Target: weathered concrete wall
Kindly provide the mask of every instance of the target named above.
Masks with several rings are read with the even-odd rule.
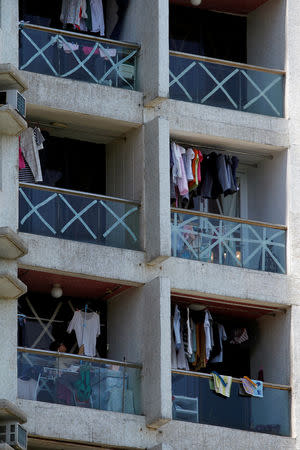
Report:
[[[233,148],[247,148],[249,152],[259,149],[268,149],[273,150],[277,147],[285,148],[289,145],[288,126],[288,121],[284,119],[243,112],[235,111],[227,109],[173,100],[167,100],[155,109],[155,113],[169,120],[171,136],[191,139],[195,142],[208,143],[215,145],[229,146]]]
[[[263,361],[267,380],[289,382],[289,354],[291,350],[291,380],[292,384],[294,436],[299,435],[300,402],[298,333],[300,320],[299,305],[300,276],[299,208],[300,188],[299,176],[300,126],[299,59],[300,39],[299,26],[300,6],[298,0],[289,0],[287,7],[288,14],[285,28],[284,1],[271,0],[249,16],[248,54],[250,63],[283,68],[285,63],[284,32],[287,32],[287,120],[171,100],[159,101],[168,95],[168,0],[132,0],[126,18],[122,39],[139,42],[142,46],[139,61],[139,78],[141,93],[24,72],[30,88],[26,95],[30,116],[47,120],[48,116],[75,125],[77,120],[92,124],[90,134],[98,133],[101,126],[108,138],[124,137],[128,139],[108,146],[108,171],[112,176],[107,185],[109,193],[142,201],[146,253],[111,248],[26,234],[21,234],[30,251],[20,262],[23,267],[109,281],[113,280],[136,286],[110,303],[108,309],[110,356],[119,359],[126,358],[140,361],[144,363],[143,384],[144,417],[27,401],[17,402],[29,415],[28,431],[33,434],[56,439],[67,439],[111,446],[143,448],[206,449],[242,449],[293,449],[297,447],[293,439],[196,424],[172,421],[156,432],[145,426],[170,418],[171,394],[170,371],[170,291],[258,303],[292,306],[290,329],[289,312],[277,318],[265,318],[260,321],[262,345],[253,350],[253,372]],[[261,150],[274,152],[290,147],[288,151],[261,165],[249,180],[258,183],[249,206],[258,219],[287,223],[289,230],[288,252],[289,272],[287,276],[171,258],[151,267],[148,262],[162,260],[170,255],[169,184],[169,135],[196,142],[239,148],[251,152]],[[1,161],[0,224],[17,229],[17,139],[1,137]],[[12,401],[16,399],[16,302],[0,301],[0,328],[3,332],[4,342],[0,370],[0,392]],[[17,0],[1,0],[0,61],[17,63]],[[17,265],[5,263],[4,267],[15,273]],[[272,358],[281,339],[285,340],[279,352]],[[151,105],[156,107],[144,109],[142,104]],[[257,196],[255,204],[251,203],[253,197]],[[285,190],[285,180],[290,190]]]
[[[278,313],[275,317],[271,316],[265,316],[259,319],[258,318],[256,332],[251,349],[251,374],[252,378],[257,379],[258,372],[262,367],[264,374],[264,380],[268,382],[286,385],[290,385],[290,372],[291,360],[290,349],[291,341],[290,337],[291,325],[291,314],[289,309],[287,312]]]
[[[1,352],[0,377],[0,388],[1,398],[16,402],[17,394],[17,354],[16,350],[17,340],[17,300],[0,300],[0,324],[2,345]],[[3,268],[3,262],[0,262],[0,267]]]
[[[11,63],[18,67],[18,48],[19,44],[18,39],[18,0],[2,0],[0,4],[0,63]]]
[[[290,283],[289,277],[283,275],[200,262],[172,257],[161,264],[153,267],[148,265],[143,252],[134,251],[45,237],[21,233],[20,235],[29,249],[28,254],[20,259],[20,265],[24,267],[47,271],[56,271],[83,277],[90,277],[99,279],[116,280],[137,286],[146,283],[159,276],[170,278],[171,288],[175,291],[210,294],[222,297],[247,299],[259,302],[290,304],[292,298],[297,298],[297,287]],[[48,255],[48,259],[44,259],[44,252]],[[116,264],[116,261],[122,261],[122,264]],[[218,283],[214,282],[218,278]]]
[[[18,139],[19,138],[1,135],[0,138],[0,209],[1,212],[0,217],[0,226],[10,226],[15,231],[18,229],[18,208],[16,207],[18,203]]]
[[[48,108],[72,112],[92,116],[99,116],[113,120],[141,125],[143,115],[142,100],[143,96],[140,92],[89,83],[81,81],[53,77],[30,72],[22,71],[25,80],[28,84],[29,88],[24,95],[28,103],[35,106],[35,110],[39,107],[43,110]]]
[[[171,376],[170,325],[170,293],[169,278],[157,278],[140,288],[133,288],[114,299],[108,304],[108,320],[107,324],[108,332],[109,357],[114,359],[131,361],[143,364],[142,391],[142,409],[146,417],[146,422],[152,426],[158,426],[171,419]]]
[[[247,22],[247,60],[248,64],[256,65],[276,69],[285,69],[285,56],[286,44],[285,40],[286,36],[285,22],[286,0],[270,0],[258,8],[248,15]]]
[[[254,220],[266,222],[273,224],[285,225],[287,221],[287,150],[274,155],[272,160],[266,159],[258,163],[256,168],[249,167],[247,170],[248,192],[248,218]]]
[[[22,400],[18,400],[18,405],[28,416],[26,427],[29,433],[34,436],[49,437],[56,439],[73,440],[110,446],[116,445],[126,449],[127,447],[139,449],[149,448],[162,444],[169,445],[172,450],[196,450],[200,448],[206,450],[216,449],[249,450],[263,449],[270,450],[293,450],[297,448],[294,439],[260,433],[248,432],[226,428],[175,421],[170,422],[157,431],[147,428],[144,417],[89,409]]]
[[[144,139],[143,132],[143,126],[130,132],[120,139],[112,142],[106,146],[106,191],[107,195],[124,198],[125,199],[142,202],[143,198],[144,182],[143,174],[144,166],[144,148],[143,143]]]
[[[152,264],[168,257],[171,253],[171,240],[170,217],[169,205],[170,203],[170,186],[169,175],[170,169],[169,158],[169,124],[165,119],[158,117],[145,124],[145,213],[146,245],[145,245],[147,261]]]
[[[168,0],[132,0],[129,5],[125,20],[121,38],[126,41],[138,42],[142,48],[139,56],[138,65],[138,76],[139,90],[143,92],[144,96],[144,104],[150,106],[161,100],[159,99],[168,97],[169,87],[169,54],[168,31]]]

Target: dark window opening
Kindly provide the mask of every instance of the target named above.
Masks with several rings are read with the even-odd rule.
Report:
[[[193,54],[243,63],[247,63],[247,18],[242,16],[233,15],[175,5],[170,5],[169,31],[170,37],[170,50]]]
[[[96,342],[97,357],[107,358],[107,309],[106,302],[97,300],[90,300],[78,298],[62,297],[58,299],[54,299],[51,295],[30,292],[18,300],[18,346],[23,347],[52,351],[58,351],[54,344],[64,344],[67,353],[77,354],[79,350],[74,329],[70,334],[67,331],[68,326],[74,315],[74,310],[81,310],[84,312],[86,304],[88,313],[92,311],[98,313],[100,317],[100,326],[101,332]],[[51,317],[53,317],[55,310],[57,310],[53,321],[51,323]],[[45,332],[45,328],[48,324],[48,332]],[[37,314],[36,318],[33,311]],[[25,318],[24,322],[21,317]]]
[[[43,180],[41,184],[54,187],[92,193],[102,195],[106,195],[106,164],[105,145],[70,139],[52,136],[48,133],[42,130],[45,140],[43,144],[44,148],[39,151]],[[20,169],[21,176],[23,169]],[[20,181],[26,181],[21,178]]]

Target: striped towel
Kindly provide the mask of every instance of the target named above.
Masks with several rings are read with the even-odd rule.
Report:
[[[246,376],[241,379],[243,387],[246,393],[252,396],[262,398],[263,396],[263,382],[258,380],[252,380]]]
[[[234,331],[234,335],[233,339],[229,342],[232,344],[240,344],[248,340],[249,339],[248,336],[246,328],[243,328],[239,329],[235,329]]]
[[[210,380],[210,388],[213,390],[217,393],[222,395],[226,397],[230,397],[230,394],[232,382],[232,377],[230,376],[219,375],[217,372],[212,372],[213,380]]]

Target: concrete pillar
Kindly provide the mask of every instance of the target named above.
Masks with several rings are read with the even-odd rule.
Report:
[[[153,280],[145,286],[145,299],[144,318],[145,324],[144,339],[145,351],[144,380],[145,389],[144,396],[144,410],[147,425],[156,429],[170,420],[172,416],[172,400],[171,377],[171,345],[170,322],[170,279],[161,277]]]
[[[291,401],[292,405],[291,412],[291,417],[292,437],[296,437],[299,436],[300,430],[300,424],[299,420],[300,414],[300,381],[298,376],[300,364],[300,350],[299,346],[300,336],[300,306],[293,305],[291,309],[291,374],[291,386],[292,390],[291,395]]]
[[[1,341],[1,349],[0,356],[1,354],[0,375],[0,387],[1,397],[16,403],[17,393],[17,354],[16,350],[17,342],[17,300],[0,300],[0,319]],[[2,268],[2,261],[0,265]]]
[[[285,51],[286,47],[285,36],[285,28],[286,24],[285,20],[286,0],[269,0],[249,14],[247,18],[247,63],[250,64],[276,69],[280,69],[284,70],[285,62]]]
[[[141,49],[138,61],[138,89],[144,93],[144,105],[151,107],[159,103],[164,99],[168,97],[169,87],[169,43],[168,39],[169,19],[169,0],[131,0],[127,13],[122,34],[122,39],[139,43],[141,45]]]
[[[18,0],[1,0],[0,5],[0,63],[11,63],[18,67],[18,48],[19,44],[18,39]]]
[[[1,210],[0,219],[0,226],[9,226],[14,231],[16,231],[18,227],[18,207],[17,209],[18,201],[18,137],[2,136],[0,138],[0,212]]]
[[[292,368],[291,372],[292,394],[292,414],[293,436],[300,436],[300,384],[299,380],[300,360],[300,350],[299,346],[300,336],[300,297],[299,293],[300,279],[299,275],[300,261],[300,238],[299,234],[300,218],[300,206],[299,202],[300,194],[300,181],[299,177],[300,167],[300,99],[299,84],[300,62],[299,54],[300,50],[300,37],[299,26],[300,4],[297,0],[289,0],[286,5],[286,115],[289,125],[290,146],[288,150],[288,169],[287,173],[288,185],[290,186],[288,200],[288,245],[287,249],[288,265],[288,274],[290,282],[289,301],[293,304],[292,309],[292,320],[291,353]]]
[[[109,302],[107,320],[109,353],[108,357],[112,359],[121,360],[125,357],[127,361],[141,363],[143,364],[141,393],[142,397],[142,411],[146,418],[147,425],[154,428],[161,426],[171,419],[172,408],[171,395],[171,361],[170,310],[170,283],[168,278],[157,278],[142,287],[130,289]]]
[[[153,265],[162,261],[171,255],[170,207],[169,142],[169,124],[167,120],[158,117],[145,124],[145,231],[145,239],[146,259],[148,263]]]

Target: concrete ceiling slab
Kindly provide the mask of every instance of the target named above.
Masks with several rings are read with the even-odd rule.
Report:
[[[205,10],[212,10],[222,12],[237,14],[246,15],[253,11],[263,4],[269,0],[202,0],[201,6],[193,6],[189,0],[170,0],[170,3],[184,6],[197,8]]]
[[[27,287],[28,291],[36,293],[50,294],[52,286],[59,283],[63,290],[63,296],[78,298],[93,299],[108,300],[121,292],[130,288],[131,286],[85,278],[64,275],[62,274],[23,269],[19,269],[19,277]]]
[[[107,144],[117,139],[124,138],[127,133],[141,125],[118,120],[114,120],[104,117],[72,112],[49,108],[43,108],[38,105],[27,104],[27,120],[33,124],[37,124],[52,135],[59,137],[63,137],[81,140],[89,142]]]

